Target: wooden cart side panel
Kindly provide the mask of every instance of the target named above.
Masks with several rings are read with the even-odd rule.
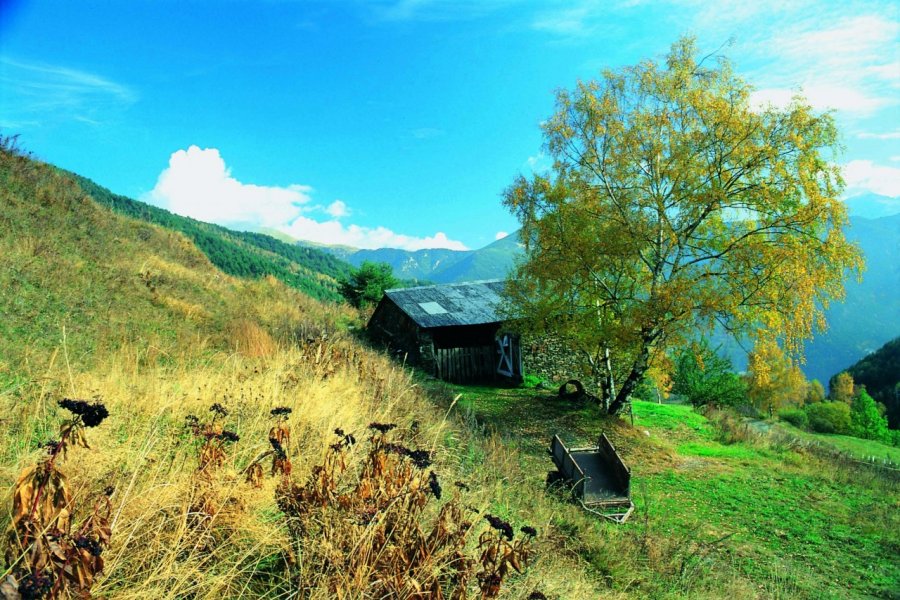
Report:
[[[620,485],[626,496],[630,497],[630,480],[631,476],[630,471],[623,461],[606,435],[602,433],[598,442],[598,451],[610,467],[612,472]]]
[[[582,498],[584,494],[584,482],[585,476],[583,471],[575,461],[568,450],[558,436],[554,435],[551,445],[551,452],[553,460],[561,473],[569,480],[575,483],[574,492],[578,498]]]

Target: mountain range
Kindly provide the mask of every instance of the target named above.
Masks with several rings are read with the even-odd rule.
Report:
[[[900,333],[900,209],[900,199],[870,194],[853,198],[847,201],[852,216],[846,233],[849,239],[858,243],[865,256],[866,268],[861,282],[850,277],[846,283],[846,301],[833,304],[826,313],[828,330],[818,334],[806,344],[804,371],[808,378],[827,382],[831,376],[872,352]],[[345,247],[319,246],[357,267],[364,261],[389,263],[397,276],[409,280],[449,283],[506,277],[517,259],[522,256],[522,246],[517,232],[473,252],[442,249],[410,251],[395,249],[361,250]],[[746,368],[746,351],[735,342],[715,336],[738,369]]]
[[[900,214],[900,197],[892,197],[871,193],[864,193],[849,198],[845,200],[850,215],[874,219],[893,215]]]
[[[357,267],[366,261],[387,263],[392,267],[396,277],[406,280],[425,281],[436,283],[455,283],[487,279],[504,278],[512,268],[516,259],[522,255],[522,246],[517,231],[478,250],[425,249],[413,251],[392,248],[372,249],[357,249],[344,246],[330,246],[312,245],[302,241],[298,243],[325,250]]]

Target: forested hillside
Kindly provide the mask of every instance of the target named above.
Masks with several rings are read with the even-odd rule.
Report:
[[[856,384],[865,386],[868,393],[874,399],[887,407],[887,414],[891,429],[900,429],[900,337],[897,337],[874,352],[868,355],[847,369]]]
[[[341,298],[337,290],[337,281],[349,272],[350,265],[329,253],[314,248],[286,243],[264,233],[234,231],[223,227],[174,214],[166,210],[116,194],[88,179],[73,173],[67,173],[96,201],[122,214],[180,232],[189,237],[214,265],[231,275],[255,278],[271,275],[317,299],[337,301]]]

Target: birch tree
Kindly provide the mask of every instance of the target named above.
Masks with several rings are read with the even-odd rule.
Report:
[[[556,94],[556,111],[543,125],[546,152],[554,161],[548,173],[518,177],[504,193],[504,203],[520,219],[527,256],[508,283],[511,310],[539,330],[551,329],[568,340],[599,380],[610,414],[618,412],[654,361],[665,351],[718,326],[733,334],[777,339],[791,358],[799,359],[803,341],[824,324],[823,312],[832,300],[842,299],[845,276],[862,266],[860,251],[843,237],[847,213],[839,197],[844,186],[836,160],[840,140],[832,115],[816,113],[800,95],[785,108],[750,106],[751,86],[735,74],[727,58],[700,56],[692,38],[677,40],[663,62],[649,60],[615,71]]]

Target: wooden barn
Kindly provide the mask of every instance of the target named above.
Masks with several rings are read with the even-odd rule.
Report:
[[[439,378],[456,383],[464,383],[502,379],[522,381],[522,360],[518,336],[504,331],[499,311],[504,283],[501,279],[468,283],[425,286],[386,291],[369,321],[367,328],[371,337],[385,344],[394,352],[405,355],[407,362],[425,370]]]

